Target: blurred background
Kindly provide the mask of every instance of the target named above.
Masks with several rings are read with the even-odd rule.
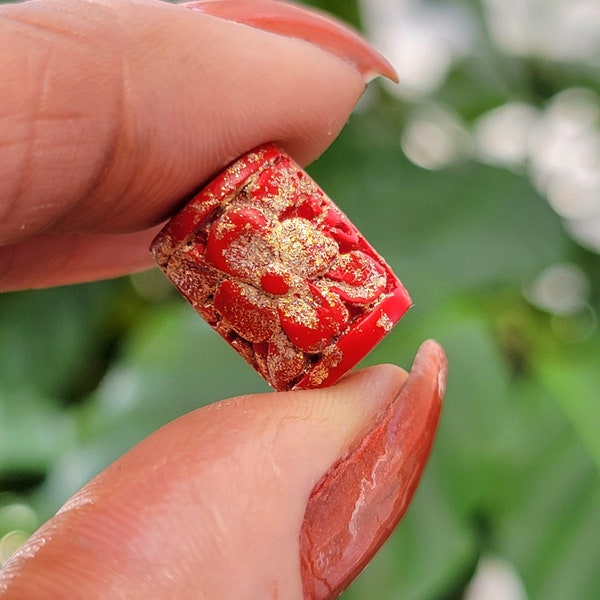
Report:
[[[401,84],[372,83],[339,139],[309,171],[391,264],[413,296],[416,305],[365,363],[396,362],[408,368],[421,340],[435,336],[449,353],[450,377],[443,419],[432,458],[408,515],[385,547],[343,598],[390,600],[589,600],[600,597],[600,255],[600,0],[326,0],[312,2],[358,27],[398,68]],[[0,296],[0,564],[83,483],[153,430],[204,402],[267,389],[258,376],[201,321],[156,270],[117,280],[32,292],[9,293]]]

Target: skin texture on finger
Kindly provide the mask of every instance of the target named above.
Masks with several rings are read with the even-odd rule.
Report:
[[[231,20],[283,35],[302,38],[310,32],[310,41],[340,57],[351,62],[359,71],[367,81],[380,74],[398,83],[398,77],[392,65],[366,42],[356,31],[342,24],[343,30],[338,26],[332,29],[332,17],[315,9],[310,12],[303,9],[297,4],[274,0],[206,0],[208,1],[186,2],[188,7]]]
[[[40,288],[49,287],[59,284],[72,284],[103,279],[144,270],[156,265],[149,257],[148,247],[155,236],[160,230],[161,225],[148,230],[127,234],[43,234],[17,244],[0,247],[0,282],[3,282],[0,291],[8,291],[20,289],[24,286]]]
[[[44,0],[0,7],[0,38],[6,51],[0,54],[3,88],[0,104],[2,135],[0,143],[0,245],[13,245],[8,259],[0,247],[0,289],[40,286],[35,274],[23,273],[14,267],[30,260],[30,248],[18,244],[41,234],[128,234],[150,228],[166,218],[198,187],[238,155],[265,141],[276,141],[304,165],[320,155],[340,130],[365,86],[362,77],[352,65],[306,41],[278,35],[174,5],[151,1],[108,0],[87,2]],[[114,276],[139,267],[137,259],[130,264],[125,253],[113,266]],[[90,279],[96,276],[81,270],[73,279]]]
[[[243,397],[217,403],[180,418],[153,434],[87,485],[10,560],[0,574],[0,599],[35,598],[70,600],[95,598],[160,599],[216,598],[300,600],[303,596],[299,559],[299,535],[309,495],[315,484],[350,444],[397,395],[407,377],[401,369],[387,365],[357,371],[329,389]]]

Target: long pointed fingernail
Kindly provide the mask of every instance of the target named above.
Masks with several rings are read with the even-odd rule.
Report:
[[[355,578],[387,539],[404,514],[415,491],[431,450],[439,419],[446,380],[446,359],[443,351],[437,343],[429,340],[421,346],[407,380],[397,397],[374,418],[366,435],[355,441],[346,453],[335,463],[314,488],[309,499],[300,536],[300,552],[304,599],[335,599]]]
[[[354,65],[367,82],[379,74],[397,82],[399,77],[390,63],[355,31],[345,24],[322,12],[276,0],[205,0],[186,3],[188,8],[224,19],[251,26],[265,31],[308,41]]]

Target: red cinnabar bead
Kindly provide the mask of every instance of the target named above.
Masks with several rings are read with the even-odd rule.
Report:
[[[166,225],[153,242],[151,249],[161,268],[202,317],[263,376],[274,389],[315,388],[333,384],[364,357],[391,329],[411,305],[411,301],[401,282],[355,227],[314,182],[289,156],[271,143],[255,149],[233,163],[190,201],[187,206]]]

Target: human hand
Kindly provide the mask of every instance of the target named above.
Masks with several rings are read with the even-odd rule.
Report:
[[[8,41],[0,59],[10,90],[0,108],[3,126],[0,148],[0,202],[4,215],[0,229],[0,281],[3,289],[45,286],[112,276],[151,266],[147,248],[159,225],[189,194],[231,159],[263,141],[275,140],[304,164],[320,154],[342,126],[364,86],[361,71],[386,69],[380,58],[327,25],[324,34],[296,21],[284,37],[163,3],[112,1],[104,2],[43,2],[1,7],[0,36]],[[430,342],[421,349],[410,376],[390,365],[363,370],[324,390],[248,396],[220,402],[180,418],[157,431],[88,484],[11,559],[0,575],[0,598],[326,598],[335,597],[362,568],[393,529],[410,500],[432,444],[445,382],[445,360],[440,347]],[[294,31],[313,38],[313,44],[295,38]],[[346,55],[355,51],[354,63],[339,58]]]
[[[241,0],[192,5],[196,10],[152,0],[101,0],[81,3],[73,0],[45,0],[2,6],[0,69],[2,73],[0,167],[0,290],[45,286],[110,277],[150,267],[153,263],[147,248],[161,223],[197,188],[230,161],[261,142],[276,141],[299,162],[306,163],[317,157],[334,140],[364,88],[363,74],[380,73],[394,76],[388,64],[360,38],[304,10],[284,10],[272,1]],[[199,11],[234,13],[248,20],[247,5],[260,15],[257,26],[283,30],[282,36],[205,14]]]
[[[13,556],[0,573],[0,599],[5,600],[38,598],[63,600],[107,598],[148,599],[335,599],[379,549],[408,507],[431,447],[438,419],[445,374],[444,355],[435,343],[427,343],[418,355],[408,380],[402,369],[389,365],[373,367],[351,374],[336,385],[327,389],[246,396],[215,403],[179,418],[152,434],[85,486]]]

